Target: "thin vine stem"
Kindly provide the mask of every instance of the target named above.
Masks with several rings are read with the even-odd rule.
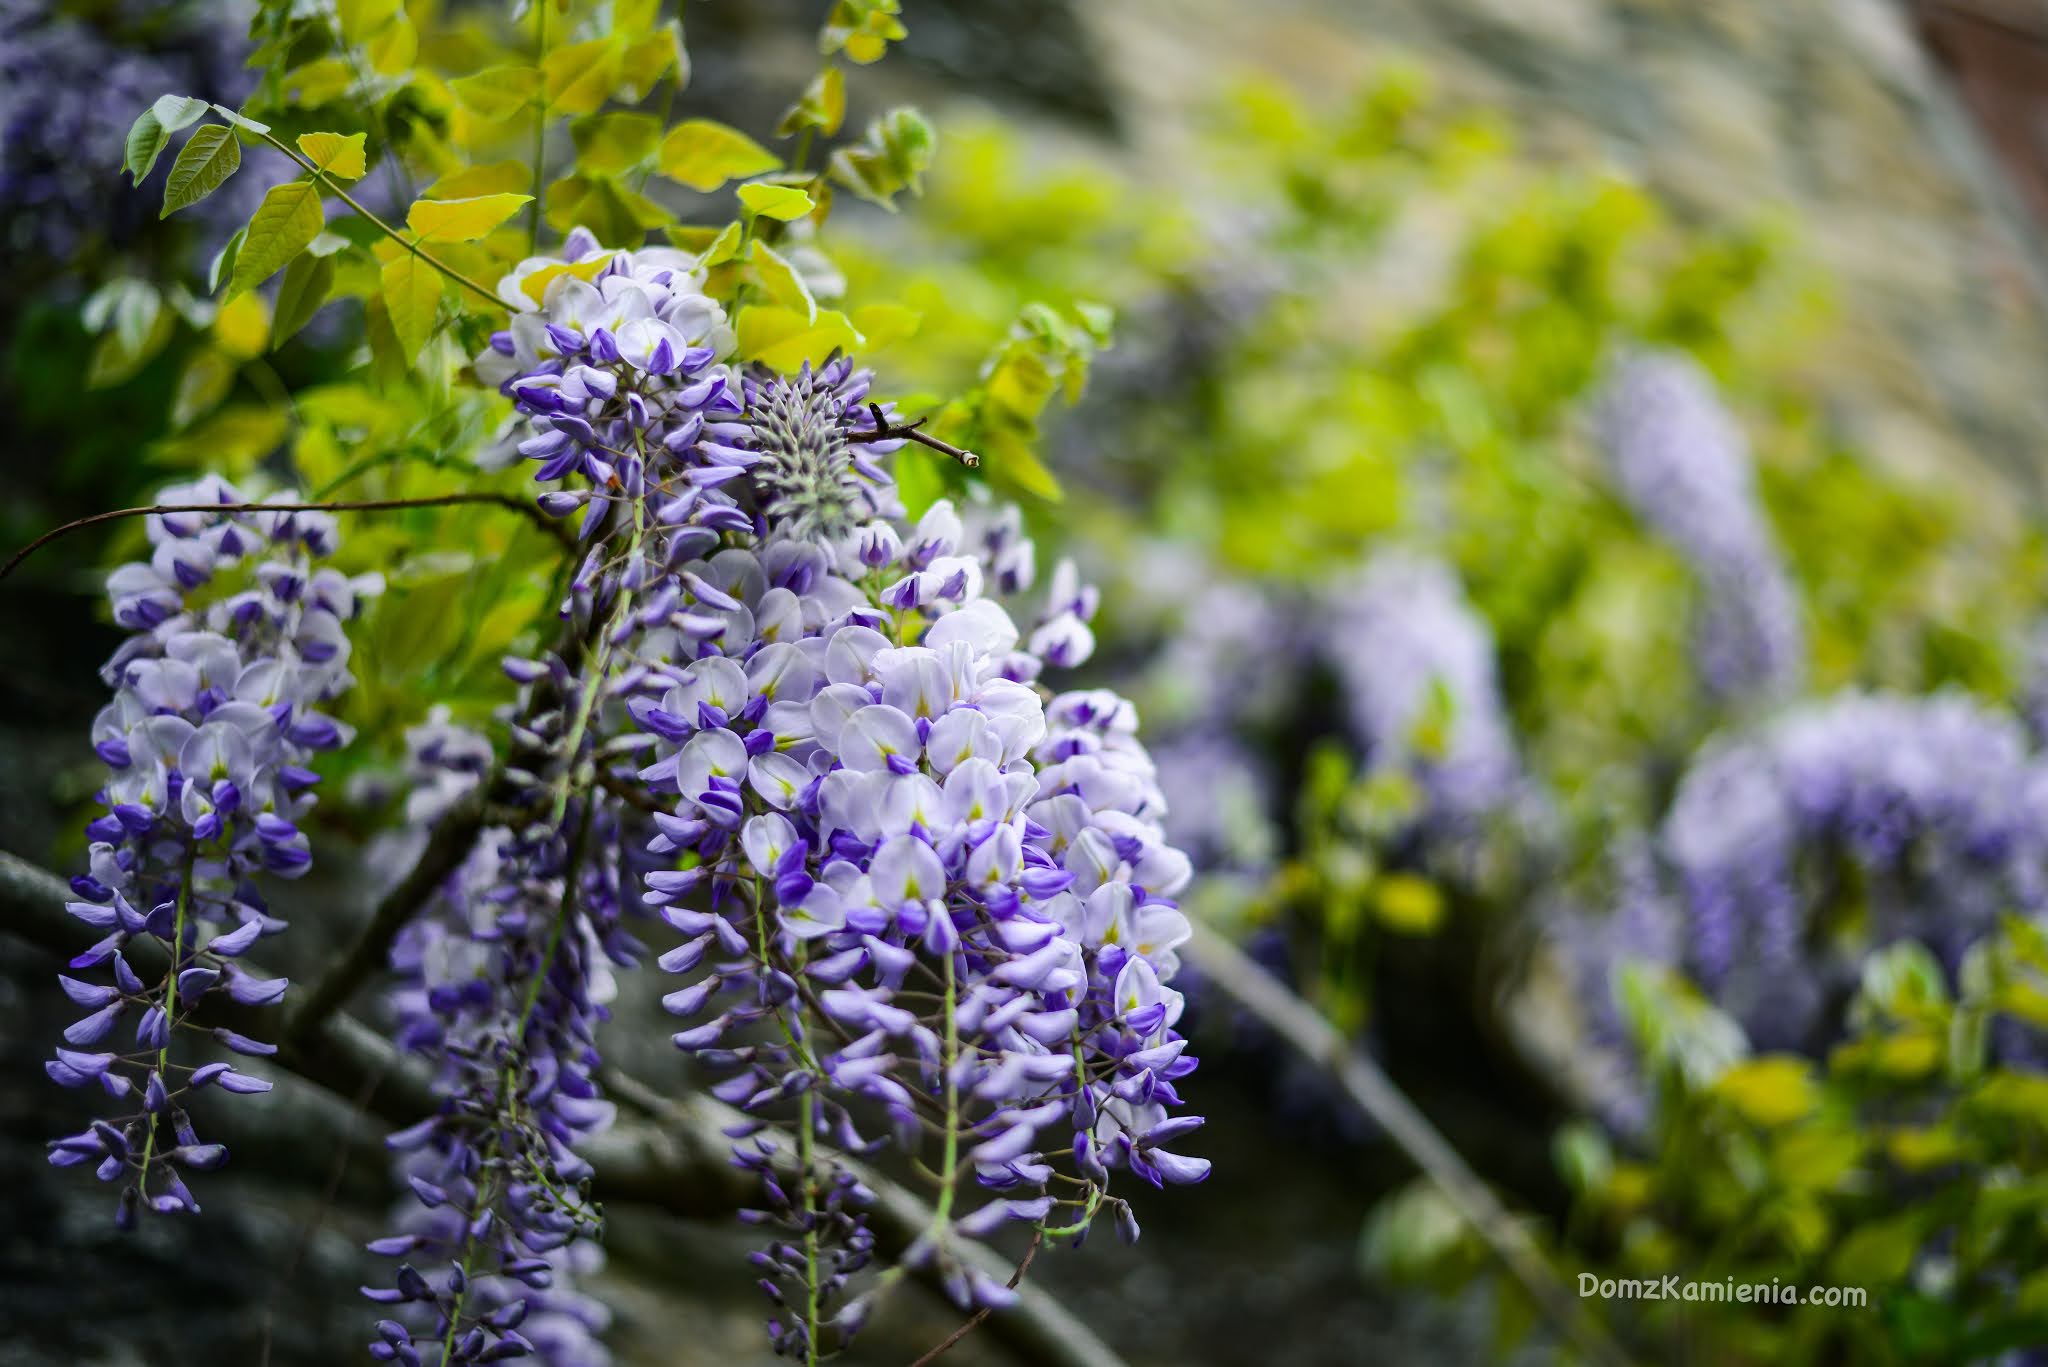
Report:
[[[356,200],[334,179],[310,160],[270,132],[266,131],[259,135],[269,144],[289,157],[366,221],[432,268],[500,308],[506,307],[496,292],[449,266],[421,248],[416,242],[387,223]]]
[[[176,513],[335,512],[363,512],[474,504],[491,504],[517,511],[567,545],[573,545],[560,525],[533,503],[510,494],[464,491],[423,497],[371,500],[274,503],[266,502],[174,504],[160,504],[104,511],[64,523],[35,538],[0,566],[0,581],[5,579],[34,552],[70,533],[104,523],[135,517]]]
[[[950,1334],[911,1363],[909,1367],[928,1367],[971,1333],[991,1315],[992,1308],[984,1305]],[[1035,1228],[1029,1246],[1007,1284],[1009,1289],[1014,1290],[1020,1285],[1043,1244],[1044,1232]]]
[[[542,199],[545,186],[545,141],[548,107],[546,86],[544,79],[536,95],[533,140],[533,193],[529,211],[529,255],[538,255],[542,221]],[[547,53],[547,22],[548,0],[541,0],[535,6],[535,70],[542,70]]]

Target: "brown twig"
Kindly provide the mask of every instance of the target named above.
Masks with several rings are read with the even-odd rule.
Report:
[[[947,455],[968,469],[978,468],[981,462],[980,455],[925,433],[921,429],[928,418],[920,418],[913,423],[890,425],[879,403],[870,402],[868,406],[876,429],[855,433],[864,441],[907,439]]]
[[[493,504],[519,512],[568,547],[574,544],[563,527],[530,501],[502,493],[467,491],[417,498],[299,503],[213,503],[140,506],[106,511],[67,522],[40,535],[12,556],[0,569],[0,580],[6,579],[29,555],[69,533],[107,522],[136,517],[174,513],[329,512],[378,511],[471,504]]]
[[[992,1314],[992,1307],[983,1306],[952,1333],[914,1361],[909,1367],[927,1367],[967,1336]],[[1034,1228],[1029,1246],[1007,1284],[1008,1288],[1014,1290],[1019,1286],[1042,1245],[1043,1237],[1042,1228]]]

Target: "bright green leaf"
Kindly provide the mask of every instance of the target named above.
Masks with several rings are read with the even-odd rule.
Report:
[[[703,269],[736,259],[746,235],[740,225],[735,222],[727,225],[701,254],[698,265]]]
[[[509,219],[533,198],[528,194],[498,193],[450,201],[422,200],[415,202],[408,211],[407,226],[425,242],[466,242],[482,238]]]
[[[231,296],[265,281],[311,243],[325,224],[318,187],[307,181],[294,181],[272,187],[251,220],[234,265],[229,290]]]
[[[241,164],[239,145],[231,128],[218,124],[210,124],[195,130],[174,163],[166,181],[162,217],[202,200],[227,180]]]
[[[407,252],[386,263],[381,272],[382,297],[405,364],[411,366],[433,331],[444,286],[444,278],[415,254]]]
[[[737,194],[743,205],[756,214],[783,221],[795,220],[807,214],[816,206],[810,196],[802,190],[789,186],[749,183],[739,187]]]
[[[270,346],[274,350],[299,331],[326,301],[335,277],[335,263],[332,254],[316,254],[310,246],[287,266],[279,287],[270,333]]]
[[[622,76],[623,42],[615,35],[557,48],[548,53],[542,62],[542,74],[547,102],[555,112],[571,115],[592,114],[611,97]]]
[[[302,134],[297,140],[298,148],[315,167],[331,176],[351,180],[361,178],[366,173],[365,134],[361,132],[345,135],[323,132]]]
[[[123,165],[137,185],[146,177],[169,142],[170,136],[152,110],[144,110],[131,126],[125,142]]]
[[[742,132],[712,121],[697,119],[677,124],[662,142],[657,163],[661,174],[699,191],[712,192],[730,180],[751,176],[781,168],[780,159]]]
[[[246,228],[237,230],[214,256],[209,266],[208,279],[209,292],[217,292],[224,278],[231,278],[236,258],[246,236]]]

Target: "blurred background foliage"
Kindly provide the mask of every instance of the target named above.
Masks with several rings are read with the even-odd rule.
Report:
[[[1195,903],[1370,1050],[1534,1223],[1566,1273],[1868,1286],[1872,1311],[1598,1306],[1636,1352],[1719,1362],[1989,1362],[2048,1340],[2048,1096],[2029,1031],[2048,1022],[2037,885],[2048,870],[2034,648],[2044,550],[2039,509],[2020,491],[1869,455],[1818,364],[1844,328],[1838,283],[1815,223],[1775,202],[1710,214],[1602,161],[1530,147],[1509,110],[1440,89],[1428,60],[1389,57],[1328,83],[1230,67],[1220,56],[1169,157],[1132,155],[1124,108],[1070,15],[912,3],[898,89],[929,101],[930,124],[876,122],[865,143],[881,206],[847,204],[827,255],[794,224],[758,288],[802,318],[762,344],[826,350],[859,336],[901,406],[986,458],[977,476],[914,446],[897,457],[906,499],[1018,497],[1043,546],[1077,557],[1105,588],[1098,675],[1139,698],[1187,844],[1208,868]],[[493,70],[528,60],[501,8],[417,1],[248,13],[233,6],[13,3],[0,10],[0,240],[6,241],[4,407],[17,484],[0,517],[8,542],[201,471],[327,498],[524,487],[524,474],[487,460],[505,405],[459,381],[479,337],[437,337],[414,369],[346,231],[301,279],[225,300],[210,286],[240,202],[158,223],[112,175],[127,118],[165,89],[257,104],[285,133],[332,128],[405,149],[362,180],[367,205],[402,208],[433,176],[466,194],[524,188],[493,171],[531,135]],[[1840,779],[1868,805],[1836,823],[1787,815],[1770,836],[1804,842],[1781,951],[1833,994],[1798,1038],[1773,1038],[1689,944],[1713,916],[1681,794],[1730,747],[1771,745],[1778,720],[1861,695],[1959,700],[1996,731],[2004,768],[1969,767],[1974,751],[1872,733],[1922,768]],[[707,114],[766,138],[783,110],[758,96],[817,17],[796,6],[618,4],[576,9],[608,79],[552,151],[543,225],[705,247],[722,218],[663,164],[656,135],[673,119]],[[366,836],[399,733],[438,705],[480,720],[507,694],[496,664],[551,613],[559,555],[526,521],[462,509],[354,523],[337,563],[387,583],[356,641],[357,798],[322,810]],[[1486,1322],[1424,1348],[1443,1320],[1390,1341],[1408,1355],[1548,1353],[1530,1314],[1429,1187],[1402,1185],[1377,1133],[1255,1030],[1217,1010],[1204,1023],[1247,1155],[1269,1127],[1311,1131],[1365,1219],[1335,1236],[1361,1297],[1415,1279]],[[1736,436],[1673,439],[1753,505],[1766,562],[1787,586],[1792,657],[1768,686],[1723,688],[1701,658],[1701,634],[1728,593],[1682,530],[1688,510],[1646,503],[1601,415],[1630,356],[1678,364]],[[96,572],[140,541],[134,524],[42,558],[8,587],[8,843],[68,861],[91,756],[71,743],[106,637],[80,625]],[[858,134],[882,104],[814,86],[815,126]],[[2002,801],[1998,846],[1958,843],[1960,791]],[[1709,834],[1730,864],[1762,838],[1736,789]],[[1966,917],[1924,887],[1967,884],[1992,869],[1997,889]],[[29,81],[31,67],[110,72],[88,90]],[[1629,919],[1643,897],[1665,909],[1661,940]],[[1884,921],[1889,896],[1942,921]],[[581,67],[541,73],[572,104]],[[496,271],[481,247],[448,253],[465,270]],[[1167,1237],[1230,1244],[1197,1221]],[[228,53],[270,64],[261,86]]]

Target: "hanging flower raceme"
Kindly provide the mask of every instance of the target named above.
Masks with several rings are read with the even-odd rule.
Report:
[[[1327,608],[1333,620],[1325,646],[1371,772],[1404,774],[1420,786],[1425,820],[1459,825],[1503,806],[1517,795],[1521,770],[1499,694],[1491,630],[1466,600],[1453,570],[1437,561],[1391,551],[1374,559],[1359,575],[1330,594]]]
[[[870,1193],[838,1161],[892,1140],[932,1157],[942,1177],[935,1225],[907,1262],[935,1262],[964,1305],[1008,1299],[959,1249],[1014,1218],[1078,1238],[1099,1210],[1129,1211],[1107,1193],[1113,1169],[1156,1183],[1199,1180],[1208,1166],[1169,1147],[1201,1121],[1168,1115],[1187,1071],[1171,980],[1188,925],[1173,904],[1189,865],[1160,835],[1161,799],[1129,705],[1109,694],[1045,695],[1040,670],[1088,658],[1096,596],[1069,564],[1058,567],[1029,643],[988,589],[1029,589],[1034,557],[1012,514],[972,538],[948,502],[907,526],[883,459],[903,441],[846,358],[782,377],[735,365],[732,332],[686,252],[605,252],[578,231],[560,258],[525,261],[500,287],[515,316],[477,365],[520,409],[508,444],[537,463],[543,509],[580,517],[589,551],[562,608],[572,649],[506,666],[526,686],[503,783],[522,818],[488,840],[398,948],[404,1041],[434,1058],[445,1103],[436,1118],[394,1139],[417,1204],[378,1249],[407,1260],[380,1300],[411,1307],[380,1326],[379,1358],[470,1363],[539,1350],[549,1362],[593,1361],[594,1345],[552,1352],[519,1325],[595,1225],[575,1147],[609,1118],[593,1080],[607,962],[632,958],[618,926],[621,780],[650,787],[660,803],[643,900],[686,936],[660,963],[689,980],[664,1003],[686,1023],[676,1043],[723,1076],[718,1096],[796,1127],[795,1163],[750,1122],[734,1156],[762,1174],[765,1208],[749,1215],[779,1236],[755,1258],[778,1302],[777,1347],[810,1352],[827,1317],[848,1337],[868,1306],[844,1297],[874,1249],[861,1215]],[[968,1177],[995,1197],[966,1211]],[[879,1114],[888,1136],[861,1132]]]
[[[93,724],[94,747],[110,772],[101,796],[108,811],[90,823],[89,873],[75,879],[71,913],[104,937],[72,960],[61,986],[87,1014],[71,1026],[46,1071],[65,1087],[98,1086],[132,1111],[51,1144],[50,1160],[59,1167],[94,1162],[101,1180],[122,1183],[120,1218],[127,1226],[142,1207],[165,1212],[197,1209],[180,1172],[218,1167],[226,1151],[199,1138],[187,1113],[195,1092],[264,1092],[271,1084],[224,1061],[190,1062],[172,1045],[180,1035],[207,1034],[231,1053],[263,1057],[275,1048],[222,1027],[206,1031],[193,1018],[215,997],[247,1007],[276,1004],[287,984],[251,975],[237,962],[262,936],[283,930],[258,889],[263,877],[297,878],[311,862],[299,821],[312,804],[316,753],[345,744],[347,729],[317,709],[349,687],[347,623],[365,586],[311,563],[334,547],[333,521],[321,513],[168,513],[148,518],[151,558],[116,569],[107,581],[116,622],[134,632],[102,671],[116,695]],[[161,492],[160,502],[241,504],[237,490],[212,478]],[[137,969],[162,959],[168,964],[153,982]],[[113,1047],[132,1032],[134,1051]]]
[[[941,1219],[911,1257],[937,1260],[963,1303],[999,1304],[1009,1297],[954,1250],[1011,1220],[1084,1227],[1104,1201],[1113,1168],[1155,1183],[1199,1180],[1208,1165],[1166,1147],[1200,1122],[1168,1114],[1192,1061],[1174,1030],[1181,999],[1168,985],[1189,926],[1170,899],[1188,882],[1188,863],[1159,833],[1163,804],[1129,704],[1107,692],[1060,694],[1048,704],[1030,683],[1040,668],[1004,608],[980,594],[992,568],[959,546],[959,519],[942,502],[905,535],[885,526],[860,529],[835,546],[776,539],[685,570],[722,586],[759,625],[756,635],[718,638],[641,717],[664,753],[642,776],[682,799],[655,846],[673,865],[648,877],[649,899],[686,939],[661,965],[690,979],[665,1004],[688,1023],[676,1043],[725,1076],[715,1093],[751,1112],[794,1109],[803,1158],[786,1180],[767,1145],[742,1145],[740,1160],[762,1170],[780,1240],[763,1258],[771,1295],[796,1307],[799,1291],[828,1303],[869,1257],[847,1177],[819,1171],[815,1145],[868,1151],[855,1110],[885,1115],[899,1145],[938,1152]],[[778,1347],[806,1352],[806,1315],[777,1321]],[[964,1177],[995,1194],[974,1212],[958,1210]],[[1050,622],[1073,612],[1073,585],[1060,584]],[[866,1313],[857,1299],[838,1318],[848,1333]]]
[[[1622,919],[1583,966],[1589,991],[1605,995],[1618,958],[1663,960],[1690,973],[1760,1047],[1823,1050],[1842,1028],[1822,1007],[1853,992],[1867,951],[1903,937],[1924,942],[1952,972],[2005,911],[2038,912],[2048,897],[2048,842],[2042,835],[2043,774],[2017,721],[1957,693],[1917,698],[1852,693],[1795,708],[1766,728],[1709,745],[1682,779],[1661,833],[1661,856],[1672,878],[1668,897],[1637,871]],[[1853,910],[1834,910],[1853,888]]]
[[[487,828],[424,916],[406,927],[392,948],[399,1046],[432,1059],[443,1107],[435,1116],[392,1137],[397,1177],[410,1197],[398,1211],[396,1232],[371,1244],[372,1251],[401,1260],[392,1287],[367,1289],[372,1299],[396,1307],[370,1350],[380,1360],[420,1362],[422,1333],[429,1361],[453,1364],[534,1356],[557,1367],[605,1367],[611,1359],[597,1337],[609,1321],[603,1305],[575,1290],[575,1278],[602,1265],[602,1251],[587,1238],[599,1221],[586,1189],[590,1171],[572,1146],[609,1126],[613,1109],[597,1093],[595,1033],[614,994],[611,964],[630,962],[632,945],[617,932],[620,889],[604,855],[622,840],[610,801],[582,797],[566,813],[572,828],[590,823],[580,843],[560,839],[544,825]],[[489,745],[476,733],[438,722],[409,732],[409,774],[419,791],[441,795],[414,816],[428,826],[484,778],[473,762]]]
[[[1599,437],[1624,498],[1639,516],[1686,559],[1703,582],[1706,597],[1698,635],[1700,669],[1710,688],[1724,696],[1783,695],[1795,688],[1802,670],[1803,642],[1795,591],[1772,539],[1756,493],[1750,456],[1739,430],[1699,368],[1681,355],[1643,352],[1622,359],[1600,395],[1596,415]]]

